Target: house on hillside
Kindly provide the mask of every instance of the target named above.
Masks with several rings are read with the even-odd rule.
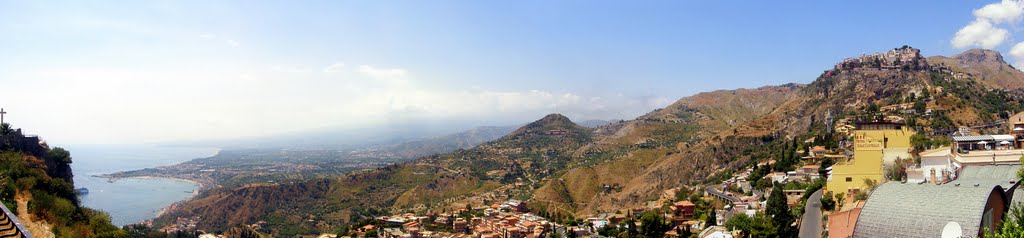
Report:
[[[1014,115],[1009,118],[1006,123],[1010,132],[1014,137],[1013,143],[1015,148],[1024,148],[1024,112],[1021,112]]]
[[[694,218],[695,208],[695,204],[686,200],[674,203],[670,208],[672,212],[673,217],[672,221],[674,225],[678,225],[687,220]]]
[[[508,209],[513,212],[519,213],[523,213],[528,212],[528,209],[526,203],[522,201],[514,199],[511,199],[501,206],[504,208]]]
[[[797,189],[793,190],[782,190],[785,195],[787,200],[787,204],[791,209],[796,208],[796,207],[801,200],[806,191],[802,189]]]
[[[776,183],[786,183],[788,177],[787,173],[783,172],[774,172],[765,175],[764,179],[769,180]]]
[[[818,158],[824,157],[824,156],[827,152],[826,148],[822,146],[814,146],[809,150],[810,152],[810,156]]]
[[[907,183],[921,183],[942,184],[956,179],[961,165],[955,161],[951,147],[943,147],[936,149],[930,150],[919,153],[921,160],[920,164],[916,166],[907,169]]]

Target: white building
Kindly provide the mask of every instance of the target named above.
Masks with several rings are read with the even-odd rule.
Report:
[[[934,184],[940,184],[957,179],[957,172],[961,165],[954,160],[954,156],[950,147],[942,147],[942,148],[920,152],[921,164],[915,168],[909,168],[907,171],[907,178],[909,183],[919,183],[926,182]]]

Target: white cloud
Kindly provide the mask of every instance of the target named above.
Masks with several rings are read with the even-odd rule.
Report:
[[[994,23],[1015,22],[1020,21],[1022,16],[1024,13],[1024,2],[1012,0],[1002,0],[1001,2],[989,4],[979,9],[976,9],[973,13],[977,18],[989,20]]]
[[[407,72],[405,69],[397,68],[376,68],[372,66],[366,65],[360,65],[357,71],[361,74],[376,78],[389,79],[404,78],[407,76]]]
[[[0,72],[0,79],[10,79],[0,90],[0,102],[13,102],[4,105],[10,112],[8,119],[35,134],[41,134],[54,143],[129,143],[177,140],[220,139],[270,135],[325,127],[348,128],[375,126],[404,121],[431,121],[474,120],[486,125],[507,125],[532,121],[550,113],[561,113],[575,120],[602,119],[630,119],[672,102],[660,97],[595,94],[543,90],[497,90],[471,86],[441,85],[404,79],[364,80],[327,80],[331,75],[313,72],[316,68],[298,65],[263,67],[258,64],[230,64],[213,70],[151,67],[93,68],[59,67],[13,72]],[[403,70],[370,68],[372,72],[387,72],[386,76],[409,75]],[[33,92],[45,91],[58,97],[34,97]],[[65,118],[74,118],[79,123],[67,124]],[[39,98],[35,100],[15,100],[18,98]]]
[[[1020,42],[1013,46],[1010,50],[1009,54],[1013,57],[1015,61],[1015,65],[1014,66],[1019,70],[1024,69],[1024,56],[1024,42]]]
[[[310,73],[313,71],[311,68],[302,66],[290,65],[275,65],[270,67],[271,72],[272,71],[286,73]]]
[[[334,73],[339,72],[344,68],[345,64],[341,62],[339,62],[326,66],[323,70],[323,72],[328,73]]]
[[[1001,28],[995,27],[992,23],[985,19],[976,19],[975,21],[959,30],[951,41],[951,43],[954,48],[963,49],[973,47],[979,47],[989,49],[991,49],[1003,43],[1008,37],[1010,33],[1006,30]]]
[[[230,39],[227,39],[225,42],[230,46],[234,48],[236,48],[240,46],[241,45],[238,41]]]
[[[226,39],[226,37],[223,41],[224,43],[233,48],[237,48],[241,46],[241,43],[233,39]],[[211,40],[220,38],[217,35],[209,33],[203,33],[198,35],[199,38]]]

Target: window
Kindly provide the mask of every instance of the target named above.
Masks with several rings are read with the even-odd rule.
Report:
[[[846,182],[852,182],[853,181],[852,177],[846,177]]]
[[[983,215],[982,222],[982,229],[984,228],[995,229],[995,227],[993,223],[994,221],[994,211],[992,208],[988,208],[984,213]]]

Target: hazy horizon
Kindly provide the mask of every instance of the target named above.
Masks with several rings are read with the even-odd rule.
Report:
[[[459,123],[465,127],[515,125],[532,121],[551,113],[562,113],[575,121],[631,119],[698,92],[808,82],[843,58],[910,45],[929,55],[952,55],[973,47],[1000,50],[1014,66],[1024,60],[1024,44],[1018,44],[1024,5],[1016,1],[935,3],[930,1],[825,3],[810,1],[783,5],[771,3],[683,2],[400,2],[306,2],[302,4],[230,1],[69,2],[10,1],[0,3],[0,53],[0,106],[9,112],[5,121],[56,144],[114,144],[222,140],[294,133],[323,129],[339,130],[407,125]],[[894,13],[876,17],[855,17],[887,12]]]

